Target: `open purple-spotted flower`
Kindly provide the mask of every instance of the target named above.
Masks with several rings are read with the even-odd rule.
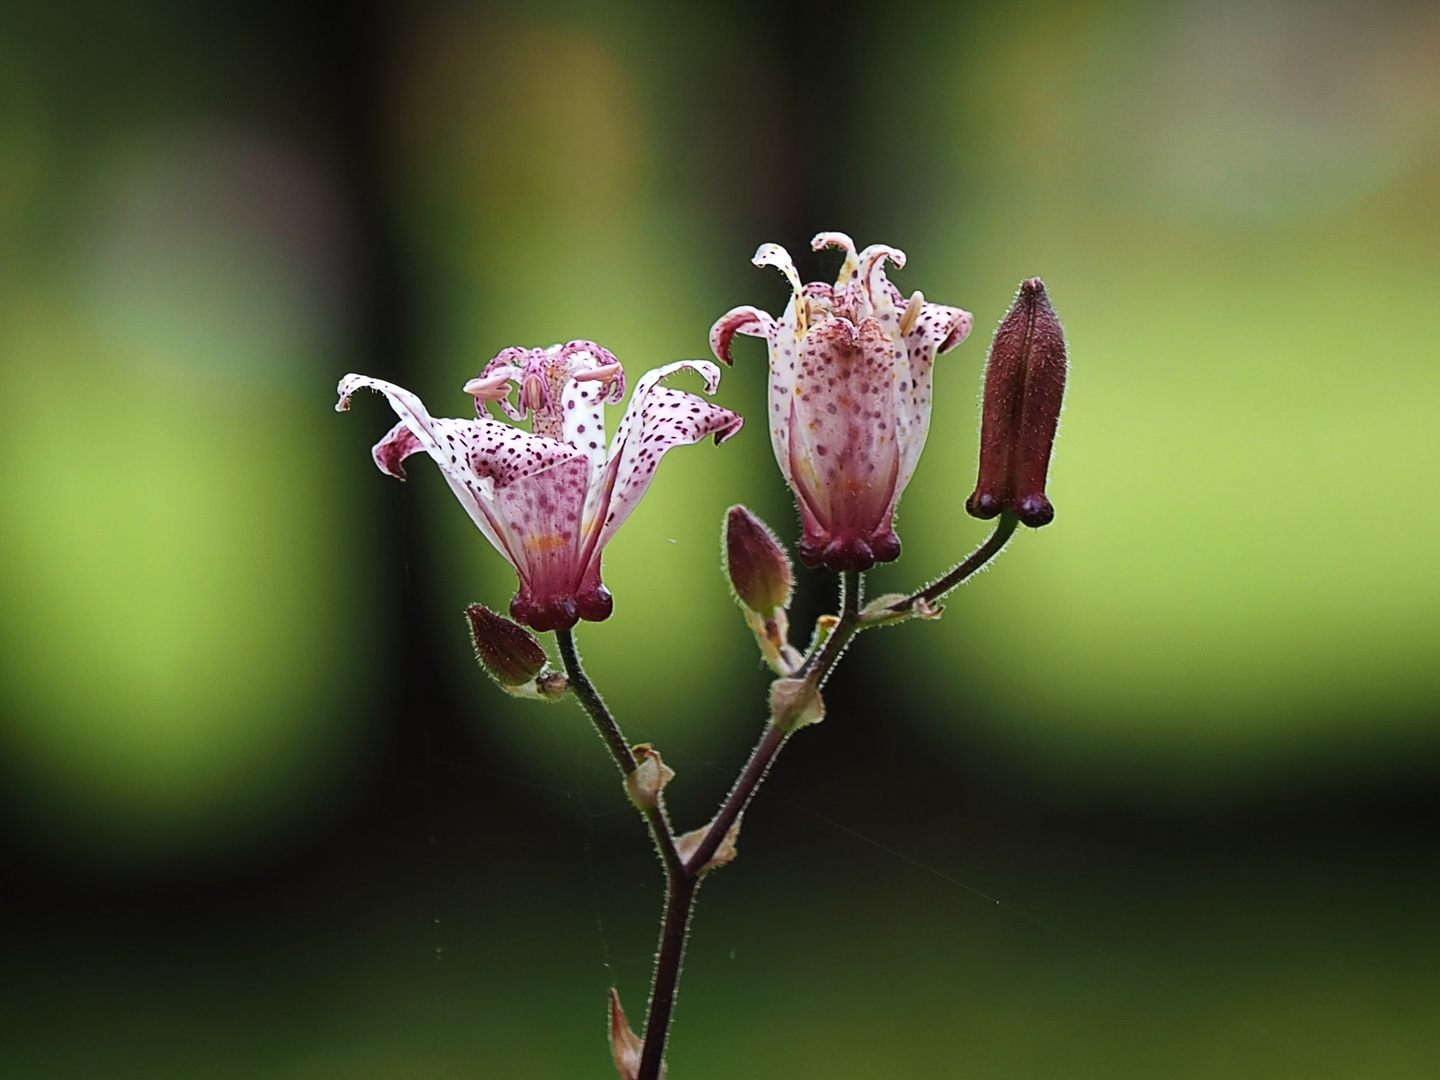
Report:
[[[711,395],[718,389],[719,367],[706,361],[684,360],[652,370],[640,378],[611,444],[605,445],[603,406],[621,400],[625,387],[623,368],[608,351],[586,340],[541,349],[507,348],[463,388],[475,398],[476,419],[432,418],[416,396],[388,382],[351,373],[339,383],[337,411],[346,409],[354,391],[367,386],[384,394],[401,420],[373,449],[374,462],[386,473],[404,480],[403,461],[416,452],[428,452],[480,531],[517,570],[521,586],[510,607],[513,617],[537,630],[568,629],[580,619],[599,621],[608,617],[614,604],[600,577],[601,551],[647,490],[658,462],[668,449],[713,435],[718,445],[741,429],[742,417],[694,395],[659,385],[662,378],[685,367],[701,373]],[[491,417],[485,403],[495,401],[514,420],[532,419],[531,433]],[[519,386],[518,403],[510,400],[511,382]]]
[[[793,287],[792,299],[779,319],[750,306],[734,308],[713,325],[710,341],[716,356],[729,364],[736,333],[767,338],[770,362],[770,429],[776,460],[797,498],[803,526],[799,552],[806,563],[836,570],[862,570],[897,557],[901,546],[893,527],[893,511],[917,464],[928,432],[931,408],[931,371],[935,355],[957,346],[971,331],[972,315],[957,308],[928,303],[918,290],[907,300],[883,273],[886,258],[903,267],[905,253],[881,244],[857,253],[848,235],[822,232],[811,242],[815,251],[828,246],[844,249],[845,259],[834,287],[819,282],[802,285],[788,252],[777,244],[762,244],[752,262],[779,268]]]

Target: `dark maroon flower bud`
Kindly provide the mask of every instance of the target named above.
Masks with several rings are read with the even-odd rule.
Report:
[[[735,504],[727,512],[725,543],[726,569],[735,592],[745,606],[765,618],[773,618],[776,609],[788,609],[792,593],[793,575],[790,560],[776,537],[766,525],[744,506]]]
[[[1021,523],[1036,529],[1051,522],[1055,512],[1045,493],[1046,477],[1061,408],[1067,371],[1066,346],[1063,328],[1038,277],[1022,282],[1017,297],[995,332],[985,373],[978,482],[966,505],[967,511],[976,518],[990,519],[1007,510],[1015,514]]]
[[[546,672],[546,654],[537,639],[523,627],[477,603],[465,608],[477,657],[484,669],[500,686],[510,692],[531,696],[553,697],[564,691],[565,683],[563,677]]]

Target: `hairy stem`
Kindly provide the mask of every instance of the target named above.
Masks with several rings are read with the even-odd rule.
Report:
[[[628,777],[637,767],[636,759],[620,728],[582,666],[571,629],[555,631],[557,641],[570,688],[589,716],[623,774]],[[672,829],[662,801],[653,806],[642,810],[658,852],[668,874],[673,876],[682,866]]]
[[[843,571],[840,578],[840,610],[838,623],[819,649],[807,656],[796,673],[796,678],[807,678],[818,671],[817,685],[822,685],[847,645],[858,629],[858,615],[863,589],[863,575],[856,571]]]
[[[627,776],[636,769],[637,763],[628,743],[611,713],[581,665],[572,630],[562,629],[554,631],[571,690],[589,715],[620,769]]]
[[[666,904],[637,1080],[659,1080],[661,1072],[688,929],[700,880],[699,875],[683,871],[667,875]]]
[[[678,985],[686,937],[698,886],[708,862],[756,793],[789,733],[770,722],[698,846],[680,868],[667,877],[667,899],[637,1080],[659,1080]],[[821,685],[857,630],[863,579],[857,571],[842,572],[839,621],[833,631],[796,674],[796,678],[811,678]]]
[[[758,788],[777,753],[787,738],[787,733],[772,723],[767,724],[747,763],[709,827],[704,838],[685,863],[684,869],[687,876],[696,876],[713,856],[730,828],[739,817]]]
[[[1001,516],[993,532],[978,548],[936,581],[904,599],[890,606],[889,611],[908,611],[919,601],[932,602],[960,584],[984,566],[1002,551],[1018,527],[1018,518],[1007,510]]]

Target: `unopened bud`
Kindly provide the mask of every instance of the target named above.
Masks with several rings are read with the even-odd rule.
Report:
[[[824,718],[825,705],[815,681],[812,677],[803,679],[785,678],[774,680],[770,690],[770,699],[772,723],[787,733],[805,725],[818,722]]]
[[[546,654],[537,639],[525,628],[477,603],[465,608],[470,625],[472,640],[480,666],[507,692],[520,696],[554,699],[567,689],[567,681],[563,674],[549,670],[546,664]]]
[[[744,606],[767,619],[773,618],[776,610],[787,609],[792,595],[793,575],[790,560],[775,535],[763,522],[744,506],[736,504],[728,510],[726,519],[725,548],[726,571],[736,594]]]
[[[664,788],[675,775],[674,771],[664,764],[659,753],[649,744],[638,744],[631,748],[636,760],[636,768],[626,776],[625,781],[627,792],[632,802],[642,810],[652,809],[657,806]]]
[[[621,1004],[617,989],[611,986],[609,994],[610,1041],[614,1063],[622,1080],[637,1080],[644,1043],[631,1029]]]
[[[1006,511],[1014,513],[1022,523],[1035,529],[1051,522],[1055,512],[1045,493],[1046,477],[1062,403],[1067,370],[1065,334],[1039,277],[1024,280],[1012,306],[996,330],[985,372],[978,481],[965,507],[975,518],[990,519]]]
[[[503,686],[519,686],[535,678],[545,666],[546,654],[536,638],[523,627],[477,603],[466,608],[477,658],[487,672]]]

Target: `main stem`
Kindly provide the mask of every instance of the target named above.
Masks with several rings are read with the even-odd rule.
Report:
[[[700,881],[699,873],[692,874],[682,867],[678,872],[667,872],[666,908],[661,932],[637,1080],[659,1080],[690,921]]]
[[[758,789],[789,733],[770,722],[699,845],[679,868],[667,870],[667,899],[637,1080],[659,1080],[683,958],[686,937],[700,880],[709,862]],[[820,686],[858,628],[862,581],[859,572],[847,571],[841,575],[840,620],[822,647],[807,660],[796,677],[815,679]]]

